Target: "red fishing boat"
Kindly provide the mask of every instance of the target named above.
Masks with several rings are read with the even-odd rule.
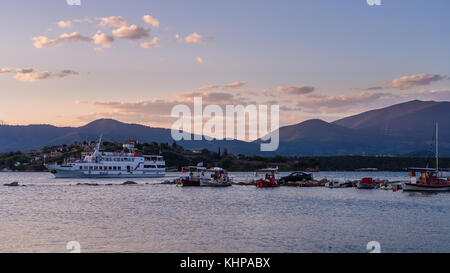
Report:
[[[449,179],[438,178],[438,172],[436,169],[428,168],[409,168],[410,178],[410,182],[403,182],[402,186],[404,191],[450,191],[450,183]],[[416,176],[416,172],[420,172],[420,176],[418,179]]]
[[[439,177],[439,172],[438,133],[438,124],[436,121],[436,132],[435,134],[436,138],[435,142],[436,148],[435,154],[436,160],[436,168],[409,168],[410,178],[410,182],[402,182],[402,187],[404,191],[450,191],[450,178],[445,179]],[[420,172],[420,178],[416,178],[416,171]]]
[[[277,179],[275,175],[278,169],[279,168],[269,168],[267,169],[263,169],[259,171],[264,172],[266,172],[265,177],[260,179],[256,181],[256,186],[259,187],[279,187],[280,185],[279,179]]]
[[[362,189],[374,189],[379,187],[380,185],[380,181],[373,180],[371,177],[364,177],[366,178],[362,178],[359,182],[358,180],[357,188]]]
[[[188,167],[183,167],[182,170],[183,174],[188,172],[188,176],[182,176],[180,179],[183,186],[201,186],[202,181],[207,180],[209,180],[206,176],[205,172],[207,168],[200,166],[186,166]]]

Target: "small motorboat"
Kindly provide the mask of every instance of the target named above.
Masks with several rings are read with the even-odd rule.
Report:
[[[219,167],[214,167],[209,169],[208,168],[208,173],[211,173],[211,178],[208,180],[205,179],[200,181],[200,186],[217,187],[224,187],[231,186],[232,184],[232,177],[229,176],[227,171]]]
[[[366,178],[362,178],[359,182],[358,180],[357,187],[359,189],[374,189],[379,188],[380,184],[380,181],[374,180],[370,177],[364,177]]]
[[[269,187],[279,187],[280,185],[279,179],[276,178],[276,173],[278,169],[279,168],[269,168],[265,169],[262,169],[259,171],[265,173],[265,177],[260,179],[256,181],[256,186],[260,188]]]
[[[201,166],[186,166],[188,167],[183,167],[182,170],[183,174],[185,173],[189,173],[188,176],[182,176],[180,179],[183,186],[200,186],[202,182],[209,180],[211,179],[207,177],[206,172],[206,168]]]
[[[183,173],[189,172],[189,176],[182,176],[180,179],[183,186],[192,186],[215,187],[224,187],[232,185],[232,178],[228,176],[228,172],[221,168],[215,167],[208,169],[202,166],[189,166],[181,168]]]
[[[353,184],[350,182],[346,182],[334,180],[332,181],[330,181],[325,184],[325,187],[332,188],[344,188],[353,187]]]

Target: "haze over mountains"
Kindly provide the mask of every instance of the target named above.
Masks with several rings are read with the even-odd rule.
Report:
[[[414,156],[425,156],[427,151],[434,142],[434,131],[435,121],[439,122],[440,155],[450,156],[450,102],[420,101],[416,100],[366,112],[329,123],[322,120],[314,119],[280,128],[280,146],[276,152],[259,152],[259,145],[257,141],[250,143],[236,140],[230,141],[182,141],[178,143],[188,149],[197,148],[205,148],[215,151],[220,147],[234,154],[275,155],[399,155]],[[155,141],[172,143],[170,129],[155,128],[137,124],[129,124],[110,119],[100,119],[80,127],[58,127],[47,125],[12,126],[8,125],[0,126],[0,152],[15,151],[19,150],[24,151],[60,144],[70,144],[76,141],[80,142],[84,141],[97,140],[100,134],[104,134],[104,140],[123,142],[129,139],[136,139],[147,142]]]

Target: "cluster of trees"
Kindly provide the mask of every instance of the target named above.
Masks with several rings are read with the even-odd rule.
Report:
[[[0,154],[0,170],[4,169],[21,171],[34,170],[39,171],[44,170],[44,165],[43,167],[42,163],[34,162],[31,160],[31,156],[29,154],[25,154],[19,151],[15,152],[11,152],[5,153]]]

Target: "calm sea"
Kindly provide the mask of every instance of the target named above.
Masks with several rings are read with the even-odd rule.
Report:
[[[283,187],[270,189],[259,189],[253,186],[234,186],[226,188],[177,187],[173,185],[160,185],[155,183],[180,176],[172,172],[162,179],[134,179],[139,185],[118,185],[126,179],[83,180],[79,179],[54,179],[50,173],[0,173],[0,184],[18,181],[27,187],[12,187],[0,186],[0,252],[68,252],[66,246],[69,241],[78,241],[82,252],[366,252],[367,242],[374,241],[380,242],[381,252],[450,252],[450,193],[427,194],[373,190]],[[352,180],[367,176],[392,180],[404,180],[408,178],[407,173],[376,172],[372,173],[350,172],[321,172],[313,174],[316,179],[326,178],[331,179]],[[233,173],[236,181],[245,180],[252,173]],[[101,186],[81,186],[76,183],[99,183]]]

